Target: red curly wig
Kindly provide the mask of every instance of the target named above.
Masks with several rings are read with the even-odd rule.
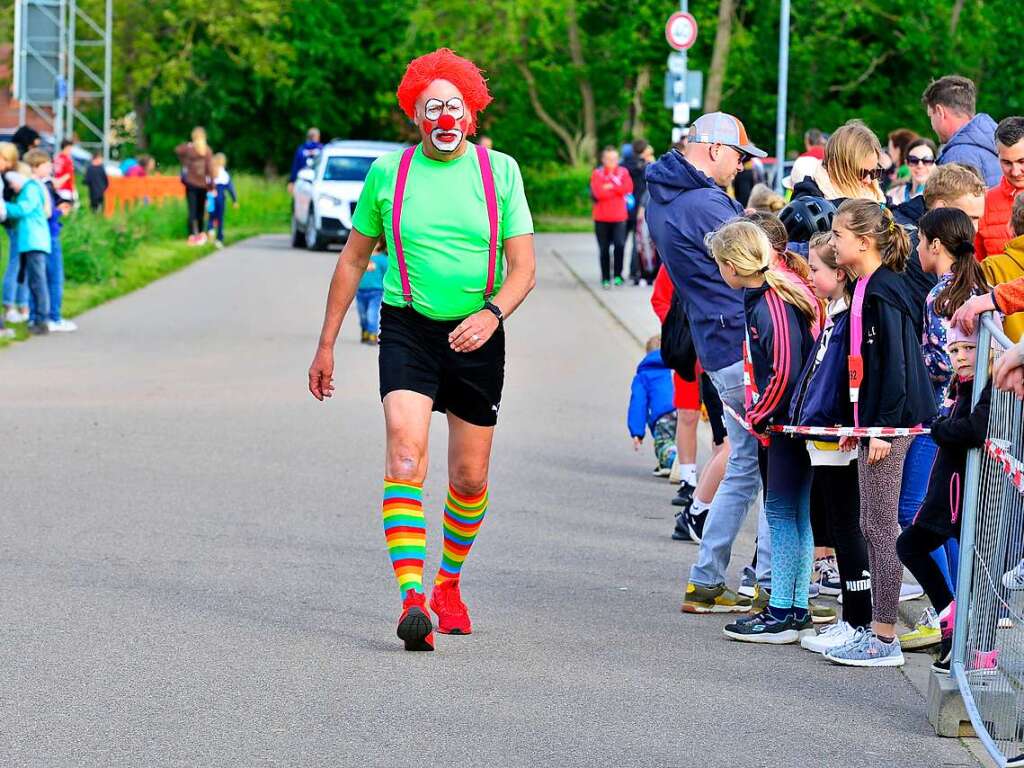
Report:
[[[473,62],[456,54],[448,48],[441,48],[433,52],[417,58],[410,62],[397,90],[397,96],[400,107],[410,119],[415,119],[415,102],[433,80],[443,79],[449,81],[461,91],[471,122],[469,136],[475,133],[477,122],[476,117],[492,100],[485,80],[480,70]]]

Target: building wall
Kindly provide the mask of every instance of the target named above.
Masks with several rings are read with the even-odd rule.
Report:
[[[19,107],[17,102],[11,98],[13,58],[13,45],[9,43],[0,44],[0,130],[15,129],[19,124]],[[37,114],[29,112],[27,119],[29,125],[42,132],[49,132],[50,128]]]

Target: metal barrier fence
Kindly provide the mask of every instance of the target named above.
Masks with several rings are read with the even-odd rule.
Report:
[[[1024,559],[1024,406],[1013,394],[993,389],[986,446],[970,452],[964,482],[965,496],[963,510],[951,670],[976,734],[998,765],[1024,765],[1014,760],[1024,753]],[[989,355],[983,354],[991,345],[1001,352],[1013,344],[990,317],[984,315],[979,339],[974,392],[975,403],[989,378]]]

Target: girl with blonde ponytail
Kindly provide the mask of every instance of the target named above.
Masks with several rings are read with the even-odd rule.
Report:
[[[858,278],[851,305],[849,331],[849,384],[855,427],[913,427],[929,422],[936,413],[935,398],[921,352],[921,331],[916,319],[922,315],[903,275],[910,252],[909,237],[887,208],[866,200],[846,200],[839,208],[832,225],[832,240],[838,264],[851,269]],[[857,447],[861,506],[861,528],[866,541],[871,565],[872,626],[845,646],[828,651],[825,656],[835,663],[852,666],[903,666],[904,658],[895,631],[903,568],[896,551],[898,506],[905,460],[912,437],[849,439],[843,441],[843,448]]]
[[[818,314],[809,297],[785,274],[772,266],[773,250],[766,233],[756,224],[745,219],[729,222],[709,238],[709,247],[725,282],[733,289],[743,289],[747,337],[745,344],[746,420],[754,432],[764,436],[770,423],[785,423],[793,391],[803,364],[814,343],[811,328]],[[802,441],[782,434],[771,434],[767,439],[765,513],[770,531],[773,557],[770,600],[764,611],[726,626],[725,636],[744,642],[775,644],[793,643],[815,633],[809,612],[808,591],[813,560],[813,543],[809,507],[811,476],[809,458]]]

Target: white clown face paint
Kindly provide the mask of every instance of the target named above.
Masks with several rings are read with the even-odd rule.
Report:
[[[420,104],[418,108],[418,123],[424,145],[429,140],[430,145],[438,154],[451,155],[459,151],[463,144],[471,126],[462,95],[454,85],[444,80],[433,81],[420,98]]]

